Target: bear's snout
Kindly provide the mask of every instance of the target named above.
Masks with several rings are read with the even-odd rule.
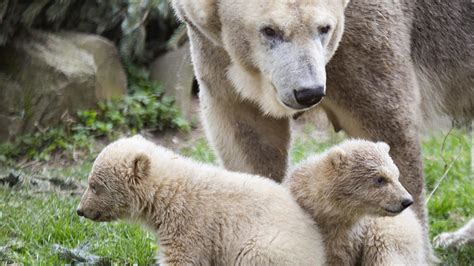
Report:
[[[407,208],[413,204],[413,200],[410,198],[407,198],[403,199],[401,203],[402,207],[402,211],[403,210]]]
[[[100,212],[98,211],[90,211],[84,210],[80,208],[79,207],[76,211],[77,215],[94,221],[98,221],[101,217],[102,216]]]
[[[399,204],[398,207],[392,208],[394,207],[384,208],[387,214],[389,214],[389,216],[393,216],[397,215],[406,209],[413,204],[413,200],[410,196],[410,198],[402,198],[400,202],[399,200]]]
[[[306,107],[310,107],[317,104],[318,103],[322,100],[325,95],[325,87],[323,86],[313,86],[315,87],[306,88],[302,88],[298,90],[294,90],[294,95],[296,102],[302,106]]]

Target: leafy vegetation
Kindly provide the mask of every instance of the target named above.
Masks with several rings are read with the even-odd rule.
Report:
[[[106,137],[111,140],[122,134],[133,134],[145,129],[149,131],[163,131],[172,129],[189,130],[189,125],[174,105],[173,99],[163,94],[162,87],[156,82],[150,81],[146,71],[128,63],[129,94],[122,98],[99,103],[97,109],[79,111],[76,116],[65,121],[61,125],[31,134],[20,136],[10,142],[0,144],[0,162],[7,162],[21,158],[48,161],[57,151],[66,151],[70,153],[80,149],[90,150],[94,145],[94,138]]]
[[[205,138],[199,138],[192,146],[183,148],[181,151],[181,154],[195,159],[201,162],[212,164],[216,164],[216,157],[214,153],[210,148]]]

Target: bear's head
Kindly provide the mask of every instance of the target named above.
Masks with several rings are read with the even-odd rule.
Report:
[[[344,11],[349,0],[282,0],[276,1],[258,0],[173,0],[173,4],[178,16],[207,38],[215,45],[225,49],[230,57],[232,63],[228,71],[228,76],[241,96],[258,104],[263,112],[275,117],[287,117],[318,104],[326,94],[326,75],[325,66],[333,55],[340,41],[344,26]]]
[[[343,206],[355,210],[358,214],[380,216],[393,216],[398,214],[408,207],[413,203],[413,198],[402,185],[399,180],[399,171],[389,155],[389,146],[383,142],[373,142],[362,140],[349,140],[329,150],[327,154],[327,158],[329,166],[328,175],[322,175],[330,191],[329,196],[334,202],[338,202],[339,206]]]
[[[146,183],[150,170],[150,158],[147,154],[147,147],[143,145],[145,140],[140,136],[123,139],[113,142],[103,149],[96,159],[88,178],[88,187],[84,193],[77,209],[77,215],[96,221],[101,222],[132,218],[137,208],[137,203],[144,194]]]

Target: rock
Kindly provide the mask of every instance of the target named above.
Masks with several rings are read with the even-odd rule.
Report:
[[[161,82],[165,89],[165,94],[173,96],[176,101],[176,105],[179,107],[185,118],[189,120],[191,119],[191,106],[193,83],[195,79],[190,53],[189,43],[186,44],[159,57],[152,63],[150,70],[150,79]]]
[[[30,31],[19,36],[7,46],[0,48],[0,107],[0,143],[16,135],[32,132],[38,128],[45,128],[59,123],[64,113],[73,114],[79,110],[93,107],[100,100],[122,95],[126,92],[126,80],[124,71],[119,61],[116,50],[111,43],[98,36],[72,33],[61,33],[55,34],[38,31]],[[116,73],[117,78],[114,79],[112,73]]]
[[[122,96],[127,92],[127,77],[122,65],[118,52],[114,44],[108,40],[100,36],[68,32],[64,32],[60,35],[68,40],[74,42],[76,46],[89,52],[93,56],[95,64],[97,68],[96,79],[97,77],[98,86],[96,89],[96,97],[101,100],[114,98]]]
[[[52,247],[53,252],[57,253],[62,259],[70,262],[82,264],[91,265],[110,265],[109,259],[105,258],[89,253],[90,246],[88,244],[80,246],[74,249],[70,249],[62,246],[58,244],[54,244]]]

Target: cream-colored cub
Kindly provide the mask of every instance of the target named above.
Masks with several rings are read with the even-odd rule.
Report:
[[[389,146],[381,142],[377,143],[361,140],[348,140],[324,153],[310,158],[296,167],[284,181],[284,186],[288,187],[298,202],[307,212],[311,214],[322,232],[325,244],[328,265],[421,265],[426,264],[423,254],[423,233],[422,228],[413,211],[409,207],[413,202],[412,197],[399,182],[399,172],[389,155]]]
[[[231,172],[216,167],[195,162],[156,145],[139,136],[116,141],[105,148],[96,159],[88,180],[89,185],[76,212],[80,215],[98,222],[112,221],[118,219],[129,219],[143,223],[156,233],[160,248],[160,264],[177,265],[320,265],[326,263],[322,239],[318,229],[311,217],[304,212],[286,189],[271,180],[257,176]]]

